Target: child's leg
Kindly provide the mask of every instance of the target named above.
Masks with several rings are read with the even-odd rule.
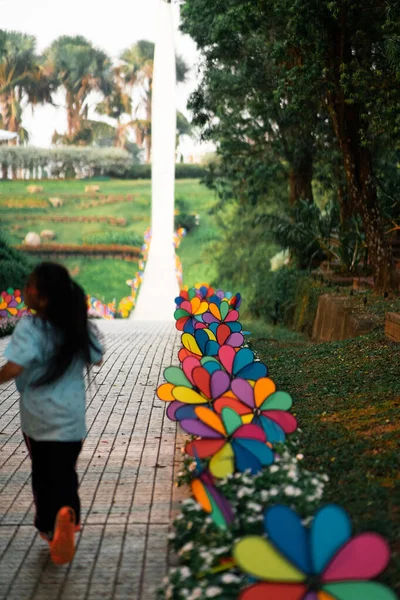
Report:
[[[76,471],[76,462],[82,447],[82,442],[61,442],[39,441],[24,436],[28,447],[32,462],[32,485],[36,509],[35,525],[40,532],[49,533],[53,531],[57,514],[61,507],[68,506],[74,509],[76,517],[76,523],[80,523],[80,503],[78,493],[78,479]]]

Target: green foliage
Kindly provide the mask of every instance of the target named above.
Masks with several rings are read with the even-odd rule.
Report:
[[[113,231],[95,232],[87,235],[83,237],[83,242],[90,244],[109,244],[126,245],[138,247],[141,247],[143,243],[143,236],[138,235],[138,234],[121,230],[111,230]]]
[[[175,218],[174,222],[175,230],[182,227],[186,229],[187,233],[190,233],[196,226],[196,215],[190,212],[190,207],[189,203],[185,200],[181,198],[177,198],[175,201]]]
[[[32,269],[33,264],[29,259],[19,252],[10,247],[2,233],[0,231],[0,292],[1,292],[9,288],[19,289],[23,288]]]
[[[200,165],[190,164],[184,164],[178,163],[175,167],[175,175],[176,179],[200,179],[206,176],[206,169]],[[125,175],[126,179],[151,179],[151,164],[145,164],[141,165],[132,165]]]

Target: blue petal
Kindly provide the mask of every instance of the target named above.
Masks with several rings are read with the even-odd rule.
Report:
[[[290,508],[281,505],[277,505],[266,511],[264,522],[265,531],[273,544],[291,563],[305,573],[312,574],[312,567],[310,549],[310,536],[309,532],[302,524],[300,517]]]
[[[192,318],[189,318],[186,322],[184,326],[183,330],[185,333],[189,333],[194,334],[194,328],[192,320]]]
[[[253,364],[254,360],[254,355],[252,351],[248,348],[244,348],[238,351],[234,359],[233,368],[233,372],[234,374],[238,373],[241,369],[243,369]]]
[[[252,423],[260,425],[263,429],[267,437],[267,440],[272,444],[285,442],[286,436],[284,430],[276,423],[272,420],[265,416],[262,415],[253,419]]]
[[[206,343],[205,347],[205,351],[204,354],[208,356],[217,356],[220,346],[217,341],[210,340]]]
[[[249,469],[252,474],[256,474],[260,472],[262,468],[262,464],[257,455],[252,453],[252,452],[236,440],[232,440],[231,442],[235,455],[236,467],[238,471],[243,472]]]
[[[196,419],[198,418],[195,412],[195,409],[197,405],[186,405],[181,407],[175,412],[175,416],[178,421],[180,421],[184,419]]]
[[[232,322],[227,322],[224,324],[228,325],[232,333],[238,333],[242,331],[242,325],[238,321],[234,321]]]
[[[247,438],[236,438],[235,441],[243,447],[257,456],[262,465],[265,466],[272,464],[274,461],[274,454],[272,450],[264,443],[258,440],[251,439]]]
[[[221,365],[216,362],[208,362],[203,365],[204,367],[208,372],[211,376],[215,371],[217,371],[221,370]]]
[[[256,362],[246,367],[235,373],[235,377],[256,381],[261,378],[267,376],[267,368],[262,362]]]
[[[179,307],[184,300],[185,299],[181,297],[177,297],[176,299],[175,297],[175,304]]]
[[[317,512],[312,524],[311,531],[311,555],[313,567],[313,571],[317,574],[322,573],[330,561],[340,548],[351,538],[352,530],[352,526],[350,518],[346,511],[339,506],[333,504],[325,506]]]
[[[208,329],[214,333],[214,335],[216,335],[216,331],[220,323],[219,322],[215,322],[208,325]]]
[[[209,340],[209,338],[207,334],[202,330],[200,329],[195,331],[195,339],[203,355],[205,354],[205,349],[206,345]]]

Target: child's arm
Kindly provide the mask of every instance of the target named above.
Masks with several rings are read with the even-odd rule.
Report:
[[[23,367],[12,362],[7,362],[0,370],[0,385],[4,383],[8,382],[17,377],[21,374],[24,369]]]

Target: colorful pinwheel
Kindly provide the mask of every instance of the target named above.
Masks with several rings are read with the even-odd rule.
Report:
[[[178,356],[181,363],[187,356],[217,356],[219,349],[222,345],[227,345],[236,348],[240,348],[244,342],[244,336],[240,333],[241,325],[238,323],[234,323],[239,326],[238,332],[232,332],[230,328],[224,324],[218,325],[214,328],[200,329],[196,329],[194,334],[182,334],[182,341],[183,347],[179,352]]]
[[[230,407],[241,415],[243,422],[257,424],[263,428],[268,440],[272,444],[285,441],[286,434],[295,432],[297,426],[297,422],[294,416],[287,412],[292,407],[292,398],[285,392],[277,391],[274,382],[268,378],[261,378],[255,382],[254,387],[246,380],[239,378],[232,380],[231,389],[236,398],[228,397],[223,397],[216,400],[213,406],[214,410],[220,415],[224,407]]]
[[[164,372],[164,376],[168,383],[162,385],[157,389],[157,394],[160,399],[166,401],[171,402],[167,410],[167,416],[172,420],[176,420],[180,418],[193,417],[192,409],[187,412],[182,412],[180,417],[176,414],[178,410],[188,406],[207,404],[211,405],[215,399],[226,393],[230,386],[230,377],[222,368],[220,364],[217,360],[209,361],[204,360],[202,361],[195,357],[187,357],[182,364],[182,368],[178,367],[168,367]]]
[[[195,297],[190,300],[186,300],[181,303],[179,308],[175,311],[174,316],[176,320],[176,327],[179,331],[183,331],[189,333],[194,333],[195,326],[196,322],[202,319],[202,316],[208,308],[208,303],[197,297]]]
[[[218,358],[220,362],[232,378],[240,378],[252,381],[254,381],[267,376],[267,368],[265,364],[259,361],[255,361],[253,352],[248,348],[242,348],[237,352],[231,346],[223,345],[218,352]]]
[[[213,302],[209,303],[207,308],[203,315],[203,321],[208,324],[215,323],[224,323],[230,326],[230,324],[237,321],[239,317],[239,314],[237,310],[232,308],[227,300],[223,299],[219,305]]]
[[[267,440],[264,431],[259,426],[251,424],[243,425],[240,415],[230,408],[223,408],[221,417],[209,408],[199,406],[195,408],[196,419],[187,419],[180,422],[181,426],[187,433],[203,437],[186,445],[186,452],[192,456],[203,458],[212,457],[209,464],[209,469],[214,477],[223,478],[237,471],[243,472],[248,469],[254,474],[259,472],[263,466],[272,464],[274,460],[274,454],[267,444]]]
[[[204,511],[209,514],[216,525],[225,530],[229,524],[233,521],[234,517],[233,509],[227,499],[219,493],[214,484],[214,480],[209,470],[203,468],[198,458],[196,456],[196,469],[194,472],[194,478],[191,484],[192,493],[196,501],[200,504]]]
[[[234,548],[234,555],[237,565],[252,577],[264,580],[245,589],[240,596],[240,600],[260,600],[268,598],[275,600],[396,600],[396,595],[381,583],[368,581],[381,573],[386,567],[390,558],[390,551],[387,542],[376,533],[366,533],[351,537],[352,528],[350,518],[340,506],[328,505],[318,511],[309,530],[303,526],[300,517],[288,507],[277,505],[268,510],[265,515],[265,529],[268,539],[257,536],[248,536],[237,542]]]

